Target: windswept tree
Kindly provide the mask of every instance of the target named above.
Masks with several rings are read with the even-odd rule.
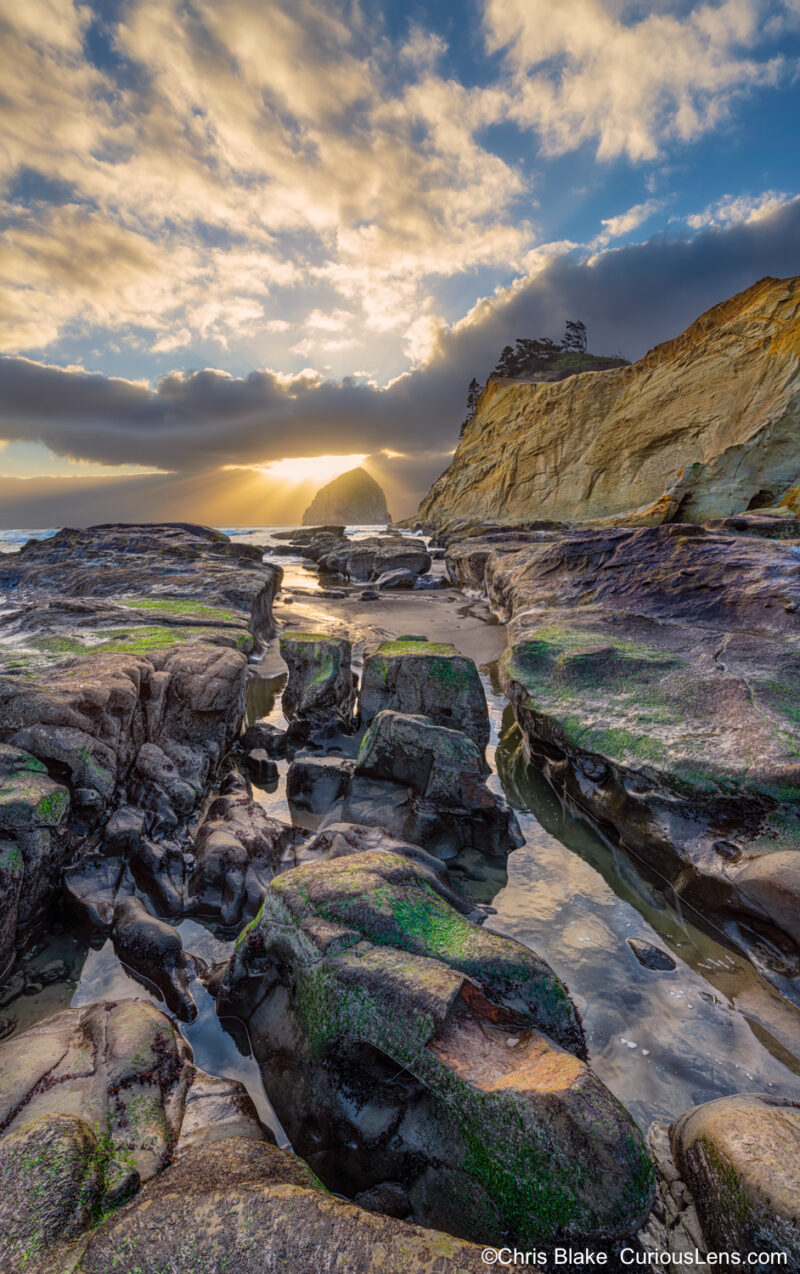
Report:
[[[581,321],[568,320],[562,340],[562,349],[567,352],[585,354],[587,350],[587,330],[585,324]]]
[[[462,424],[460,432],[462,437],[467,426],[475,415],[478,400],[483,388],[474,376],[468,386],[467,405],[467,413],[465,419]]]

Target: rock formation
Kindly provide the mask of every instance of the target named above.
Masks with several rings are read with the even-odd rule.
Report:
[[[449,543],[446,562],[452,578],[474,588],[480,581],[496,613],[509,624],[510,644],[500,675],[533,759],[561,793],[664,877],[690,902],[737,919],[727,932],[776,973],[799,972],[797,910],[800,893],[799,693],[800,569],[796,541],[682,525],[660,527],[532,531],[504,543],[498,532]]]
[[[785,1253],[785,1268],[798,1268],[800,1257],[800,1104],[775,1095],[739,1094],[696,1106],[681,1116],[669,1130],[675,1164],[692,1193],[707,1242],[718,1251]]]
[[[278,546],[277,553],[303,556],[315,562],[323,574],[340,576],[346,579],[365,581],[376,581],[389,573],[402,572],[418,577],[430,570],[432,559],[423,540],[391,531],[385,531],[379,535],[356,539],[343,535],[343,528],[314,528],[309,531],[287,533],[291,538],[289,544]]]
[[[167,1017],[141,1001],[123,1001],[67,1010],[0,1046],[0,1268],[4,1274],[108,1274],[110,1270],[166,1271],[253,1274],[274,1274],[283,1269],[332,1268],[327,1257],[356,1274],[402,1274],[411,1269],[430,1274],[476,1274],[483,1268],[478,1247],[331,1198],[301,1159],[271,1143],[242,1084],[206,1074],[193,1066],[191,1049]]]
[[[385,494],[379,484],[363,468],[358,467],[339,476],[320,489],[303,515],[302,524],[307,527],[335,523],[354,525],[388,524],[392,519],[387,510]]]
[[[473,661],[460,655],[452,644],[432,642],[423,636],[403,635],[395,640],[382,643],[375,652],[365,659],[359,703],[361,722],[369,724],[382,709],[428,717],[436,725],[457,729],[468,735],[482,752],[489,740],[490,730],[487,703],[477,668]]]
[[[705,313],[681,335],[653,349],[637,363],[613,370],[576,375],[552,385],[490,378],[449,467],[421,503],[418,517],[429,524],[472,515],[514,521],[532,517],[579,521],[609,518],[653,524],[668,520],[696,522],[778,503],[800,478],[798,427],[800,420],[800,278],[781,280],[767,278]]]
[[[180,879],[182,863],[179,846],[159,840],[185,825],[238,733],[246,697],[247,653],[274,631],[270,604],[282,578],[278,567],[262,563],[262,549],[234,544],[213,529],[183,524],[130,526],[108,525],[82,531],[64,530],[48,540],[32,541],[2,561],[0,572],[9,605],[0,628],[0,971],[13,960],[14,945],[53,896],[62,869],[89,835],[118,818],[118,807],[127,805],[138,825],[122,837],[134,872],[159,862],[159,905],[171,915],[180,910]],[[80,872],[70,872],[79,915],[87,906],[103,928],[110,923],[115,871],[83,863]]]
[[[545,1243],[572,1234],[593,1242],[633,1232],[650,1211],[651,1166],[636,1126],[587,1066],[581,1025],[564,987],[546,963],[528,948],[478,927],[451,906],[437,875],[405,856],[369,851],[297,868],[278,877],[268,890],[260,914],[238,942],[222,987],[221,1009],[246,1019],[271,1099],[296,1148],[329,1187],[352,1195],[401,1181],[407,1209],[421,1222],[479,1242]]]

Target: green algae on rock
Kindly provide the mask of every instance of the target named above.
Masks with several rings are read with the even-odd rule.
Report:
[[[349,640],[318,633],[291,633],[280,636],[280,652],[289,670],[288,681],[282,696],[283,711],[289,720],[300,719],[318,727],[348,726],[355,695],[351,667],[352,645]]]
[[[766,857],[778,854],[784,867],[800,842],[800,620],[800,560],[794,545],[776,538],[712,531],[686,524],[651,528],[540,530],[521,540],[493,529],[486,544],[479,536],[447,545],[448,570],[474,587],[478,574],[494,611],[509,624],[510,646],[501,663],[501,683],[513,706],[530,753],[558,791],[671,882],[690,903],[754,921],[785,946],[796,872],[788,871],[778,889]],[[748,934],[739,926],[741,944],[748,948]]]
[[[486,1243],[507,1236],[540,1242],[571,1234],[596,1239],[633,1232],[649,1208],[652,1171],[637,1128],[580,1057],[586,1055],[580,1025],[565,988],[546,963],[524,946],[481,929],[451,907],[435,874],[420,865],[389,853],[367,852],[323,863],[304,865],[276,879],[268,890],[260,914],[239,940],[223,984],[220,1010],[245,1018],[274,1104],[294,1144],[331,1188],[356,1193],[386,1179],[405,1181],[416,1219]],[[354,1152],[341,1161],[340,1139],[345,1138]]]
[[[476,665],[449,643],[430,642],[426,637],[403,636],[383,643],[365,659],[359,702],[361,720],[368,725],[382,708],[427,717],[436,725],[461,730],[472,739],[482,751],[488,743],[490,734],[488,712],[485,696]]]
[[[493,792],[486,783],[483,759],[478,745],[464,732],[433,724],[427,717],[382,709],[367,728],[342,807],[342,816],[346,821],[382,826],[401,839],[421,845],[443,860],[468,847],[488,856],[503,857],[524,843],[517,820],[504,797]]]
[[[709,1245],[721,1251],[784,1253],[790,1269],[800,1265],[800,1103],[765,1094],[739,1094],[696,1106],[682,1115],[672,1126],[669,1134],[676,1165],[690,1189]]]
[[[160,1274],[173,1270],[195,1274],[280,1274],[284,1271],[347,1271],[351,1274],[478,1274],[486,1268],[479,1248],[445,1234],[365,1210],[329,1195],[305,1164],[289,1152],[243,1137],[228,1137],[186,1151],[126,1208],[113,1214],[87,1238],[72,1245],[73,1274],[108,1274],[116,1270]]]

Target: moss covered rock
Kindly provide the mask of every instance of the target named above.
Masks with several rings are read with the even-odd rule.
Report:
[[[650,1205],[650,1163],[634,1123],[586,1065],[582,1029],[564,986],[545,962],[524,946],[479,928],[451,906],[437,876],[418,863],[387,853],[368,852],[299,868],[273,881],[258,917],[239,939],[223,986],[221,1010],[246,1018],[271,1099],[294,1144],[329,1187],[352,1195],[388,1180],[405,1182],[415,1219],[485,1243],[507,1236],[543,1243],[561,1234],[597,1238],[634,1231]]]
[[[800,896],[791,857],[800,843],[800,564],[795,545],[774,538],[725,532],[678,524],[652,528],[569,528],[531,533],[527,543],[494,534],[447,547],[452,570],[475,585],[469,566],[472,561],[496,613],[509,624],[510,646],[501,663],[501,682],[512,703],[529,751],[556,789],[673,883],[688,901],[717,913],[754,916],[771,927],[773,940],[788,949],[785,934],[797,942],[790,920]],[[770,867],[754,866],[758,859],[776,855]],[[749,942],[744,925],[739,930],[743,946]]]
[[[674,1122],[669,1134],[676,1165],[691,1191],[709,1247],[718,1251],[785,1252],[790,1270],[800,1266],[800,1103],[767,1095],[739,1094],[694,1107]]]
[[[69,846],[65,833],[65,824],[70,808],[70,794],[68,788],[50,778],[42,761],[22,748],[0,743],[0,973],[12,964],[17,934],[47,900],[54,885],[54,877]]]
[[[314,633],[294,633],[280,637],[280,652],[289,670],[288,681],[282,697],[282,706],[285,716],[290,720],[301,719],[314,726],[335,729],[349,726],[352,707],[355,697],[351,667],[352,645],[347,639]]]
[[[348,821],[386,827],[394,836],[419,844],[445,860],[466,848],[492,856],[504,856],[524,843],[517,820],[503,796],[493,793],[486,784],[482,755],[477,744],[462,731],[435,725],[427,717],[382,710],[372,721],[362,741],[350,789],[343,805],[343,815]]]
[[[490,732],[487,703],[477,668],[473,661],[460,654],[452,644],[432,642],[423,637],[408,636],[385,642],[365,660],[359,703],[359,711],[363,722],[369,724],[381,709],[426,716],[435,724],[460,730],[469,736],[482,752],[489,740]]]
[[[91,1127],[81,1119],[71,1114],[44,1114],[27,1121],[0,1140],[0,1266],[5,1270],[18,1270],[35,1263],[48,1248],[73,1237],[89,1227],[100,1212],[105,1188],[105,1170],[109,1160],[108,1147],[100,1142]]]
[[[350,1274],[477,1274],[484,1269],[478,1248],[444,1234],[360,1209],[328,1194],[303,1162],[287,1151],[233,1136],[186,1152],[130,1205],[106,1221],[73,1256],[75,1274],[105,1274],[118,1270],[155,1274],[173,1271],[191,1274],[282,1274],[286,1270],[332,1274],[345,1270]]]

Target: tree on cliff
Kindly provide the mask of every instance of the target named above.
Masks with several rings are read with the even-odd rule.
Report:
[[[581,321],[574,321],[568,320],[566,324],[565,333],[562,339],[561,348],[565,351],[585,354],[587,349],[587,330],[585,324]]]
[[[483,388],[474,376],[468,386],[467,405],[467,414],[461,426],[460,435],[462,436],[467,426],[475,414],[478,399]]]

